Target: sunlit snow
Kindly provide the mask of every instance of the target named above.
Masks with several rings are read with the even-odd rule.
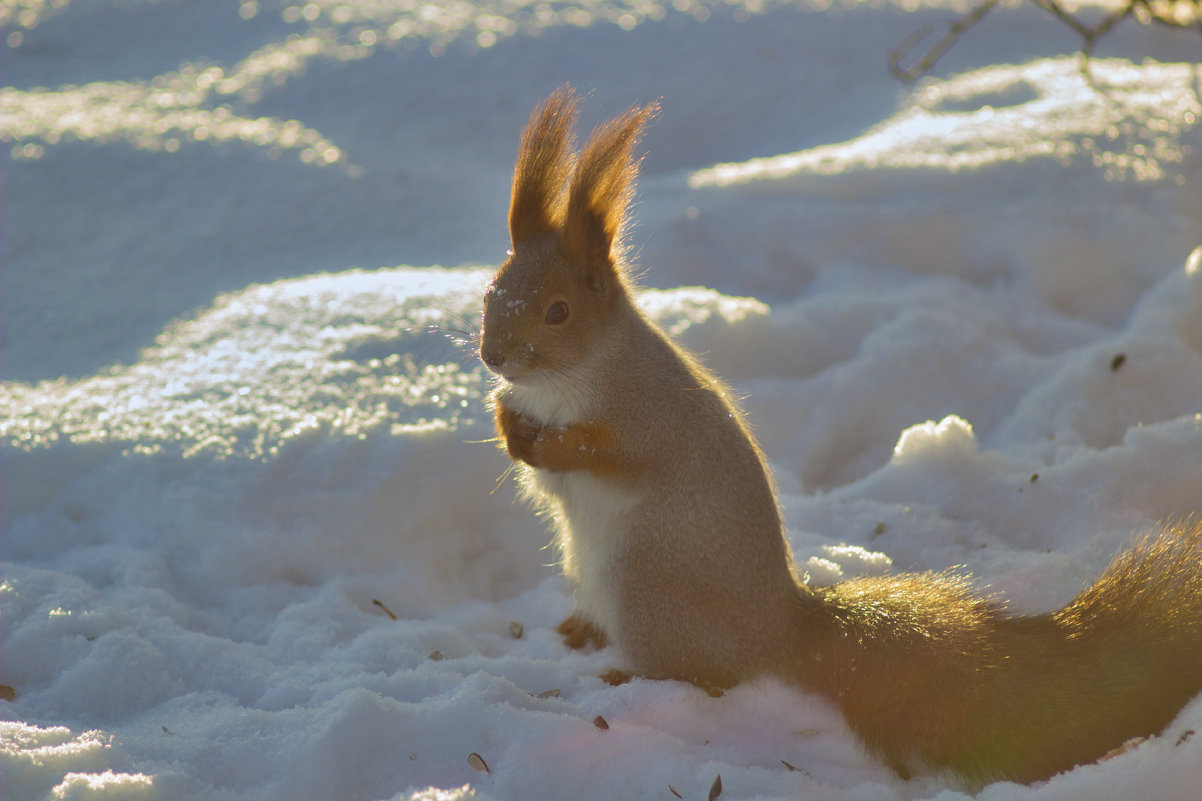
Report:
[[[714,697],[684,684],[640,681],[612,688],[596,677],[618,661],[612,650],[569,652],[552,630],[573,606],[545,525],[521,504],[484,400],[493,383],[474,353],[483,289],[508,246],[505,221],[514,148],[531,106],[567,79],[581,88],[591,121],[658,97],[631,237],[644,310],[731,383],[773,467],[799,575],[816,584],[892,570],[961,570],[1020,613],[1054,609],[1100,572],[1116,550],[1158,521],[1202,511],[1202,202],[1198,39],[1129,21],[1107,39],[1083,76],[1071,36],[1031,4],[1002,5],[913,90],[888,76],[885,56],[914,29],[948,25],[966,3],[727,0],[524,2],[101,0],[0,0],[5,80],[0,96],[4,191],[0,228],[0,795],[7,801],[74,799],[425,801],[706,797],[718,774],[727,799],[965,799],[970,795],[950,776],[900,778],[860,749],[836,713],[818,699],[766,680]],[[1194,702],[1159,737],[1031,788],[999,783],[979,791],[989,801],[1143,798],[1192,801],[1202,780],[1202,703]]]
[[[993,66],[946,81],[930,81],[914,93],[907,108],[854,140],[790,154],[703,169],[690,176],[691,187],[718,186],[804,174],[837,175],[851,170],[893,168],[958,170],[1045,157],[1065,164],[1081,159],[1103,171],[1107,179],[1161,180],[1186,181],[1180,166],[1192,150],[1181,138],[1202,117],[1202,101],[1197,92],[1197,67],[1189,64],[1134,64],[1124,60],[1092,60],[1089,79],[1074,56],[1010,66]]]

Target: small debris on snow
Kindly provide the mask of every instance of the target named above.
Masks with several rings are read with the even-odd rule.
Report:
[[[398,620],[397,616],[384,604],[378,599],[373,599],[372,603],[376,606],[382,610],[394,621]]]

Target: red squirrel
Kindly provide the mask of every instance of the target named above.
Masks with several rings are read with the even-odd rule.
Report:
[[[565,85],[534,110],[519,147],[508,217],[513,249],[485,293],[480,356],[499,381],[491,397],[501,441],[518,465],[525,494],[553,522],[563,570],[575,589],[575,610],[558,628],[569,647],[612,646],[621,663],[608,680],[630,677],[681,680],[715,691],[761,676],[775,677],[832,700],[864,746],[898,772],[951,770],[972,783],[1039,780],[1101,757],[1130,738],[1159,733],[1202,688],[1202,518],[1181,522],[1119,557],[1098,580],[1058,612],[1011,617],[998,604],[973,595],[964,580],[946,572],[850,579],[827,587],[807,587],[796,576],[767,463],[728,387],[645,316],[636,305],[623,233],[638,167],[633,148],[658,105],[636,107],[596,129],[577,153],[573,139],[579,101]]]

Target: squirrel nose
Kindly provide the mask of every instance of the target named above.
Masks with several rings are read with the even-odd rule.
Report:
[[[482,347],[480,353],[482,361],[491,369],[496,370],[502,367],[505,363],[505,357],[497,350],[486,347]]]

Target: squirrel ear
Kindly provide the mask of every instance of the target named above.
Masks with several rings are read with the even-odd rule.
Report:
[[[577,163],[569,191],[561,242],[563,253],[573,259],[582,258],[590,274],[590,286],[608,286],[608,275],[617,272],[622,261],[624,245],[622,238],[627,209],[633,195],[639,164],[632,154],[645,125],[659,111],[659,103],[653,103],[646,106],[633,108],[595,130],[589,138]]]
[[[573,167],[573,129],[578,110],[578,102],[571,87],[565,83],[534,109],[522,136],[513,181],[509,219],[511,240],[515,246],[520,242],[551,232],[562,224],[565,185]]]

